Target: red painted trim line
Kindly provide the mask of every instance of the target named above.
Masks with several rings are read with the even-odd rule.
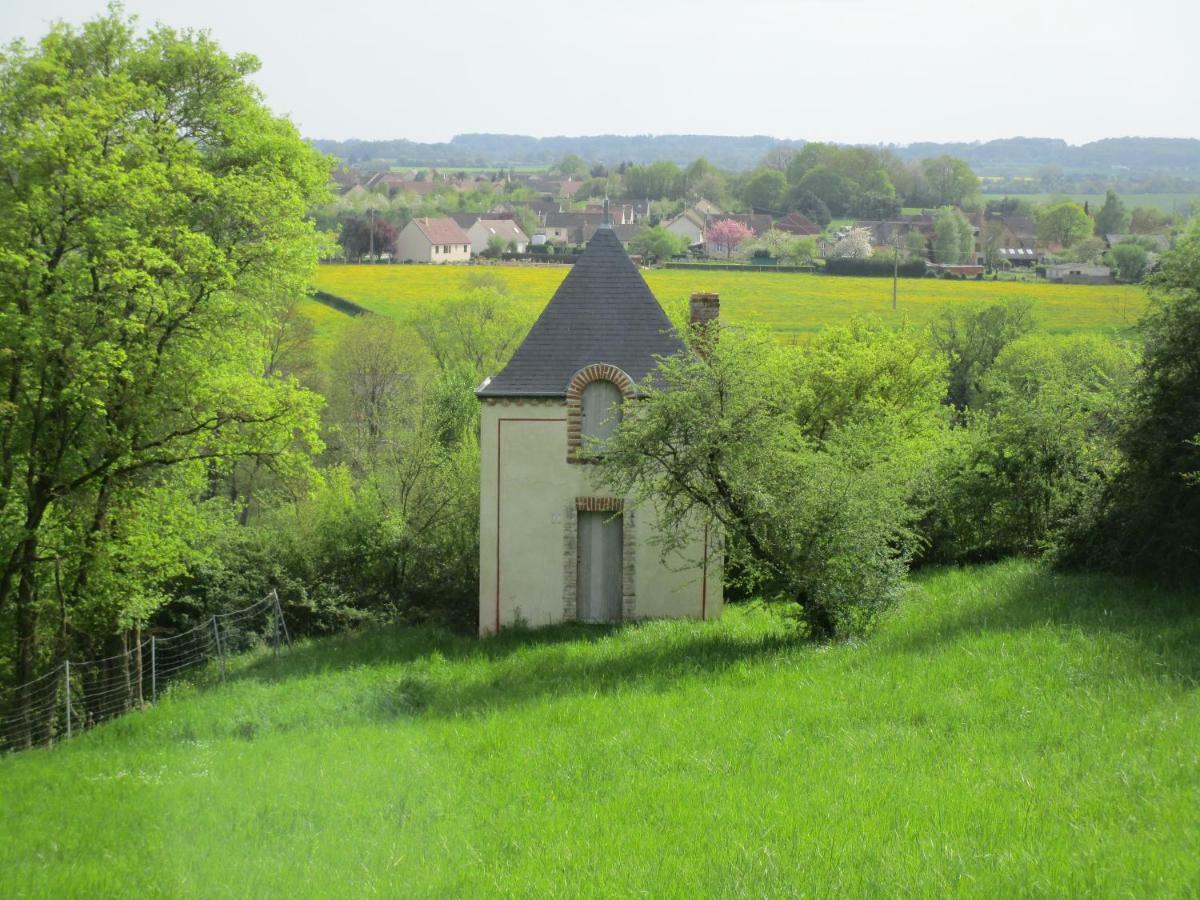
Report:
[[[499,632],[501,623],[500,594],[501,503],[501,478],[502,424],[506,422],[566,422],[566,418],[539,418],[501,417],[497,419],[496,438],[496,527],[495,556],[495,633]]]

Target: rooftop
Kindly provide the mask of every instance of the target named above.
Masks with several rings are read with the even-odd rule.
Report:
[[[657,357],[677,354],[684,346],[650,289],[611,228],[599,228],[503,371],[477,389],[480,398],[529,396],[564,397],[571,378],[581,369],[598,362],[619,366],[634,382],[641,382],[657,365]]]

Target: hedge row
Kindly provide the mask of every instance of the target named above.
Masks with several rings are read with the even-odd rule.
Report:
[[[897,269],[891,260],[847,258],[830,258],[825,261],[825,274],[835,275],[873,277],[892,277],[894,270],[900,277],[913,278],[925,277],[926,272],[926,260],[920,259],[901,263]]]

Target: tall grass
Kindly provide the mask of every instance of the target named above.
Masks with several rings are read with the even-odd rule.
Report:
[[[1051,575],[1030,564],[1008,563],[987,569],[930,572],[866,642],[816,647],[797,641],[780,615],[758,606],[731,609],[722,623],[652,622],[611,630],[570,627],[477,641],[424,630],[383,630],[310,643],[281,660],[246,657],[225,686],[180,689],[154,708],[104,726],[62,747],[0,759],[0,894],[52,896],[166,894],[304,895],[755,894],[1180,895],[1200,891],[1200,596],[1165,593],[1114,579]]]

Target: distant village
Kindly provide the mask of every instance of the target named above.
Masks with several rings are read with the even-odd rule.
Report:
[[[1097,284],[1141,280],[1170,245],[1171,218],[1151,210],[1127,210],[1112,191],[1099,211],[1067,200],[1040,206],[1021,199],[991,198],[985,203],[976,192],[964,195],[961,203],[906,209],[882,169],[873,175],[887,184],[838,206],[838,198],[828,203],[817,193],[832,180],[813,177],[825,164],[808,169],[789,192],[782,166],[741,177],[708,168],[682,191],[674,187],[692,171],[666,164],[610,170],[578,161],[571,173],[418,169],[376,171],[344,166],[334,173],[335,200],[317,215],[322,227],[338,231],[341,252],[327,261],[442,264],[481,261],[570,263],[599,227],[611,227],[624,248],[641,263],[674,266],[713,265],[860,274],[977,278],[994,277],[1041,278],[1060,283]],[[771,187],[783,185],[772,208],[756,202],[754,178]],[[628,195],[639,180],[659,188],[659,195],[635,199]],[[643,170],[672,166],[656,184]],[[974,178],[957,160],[955,178]],[[700,192],[707,188],[724,195],[716,200]],[[834,175],[853,189],[852,178]],[[857,209],[874,215],[847,215]]]

